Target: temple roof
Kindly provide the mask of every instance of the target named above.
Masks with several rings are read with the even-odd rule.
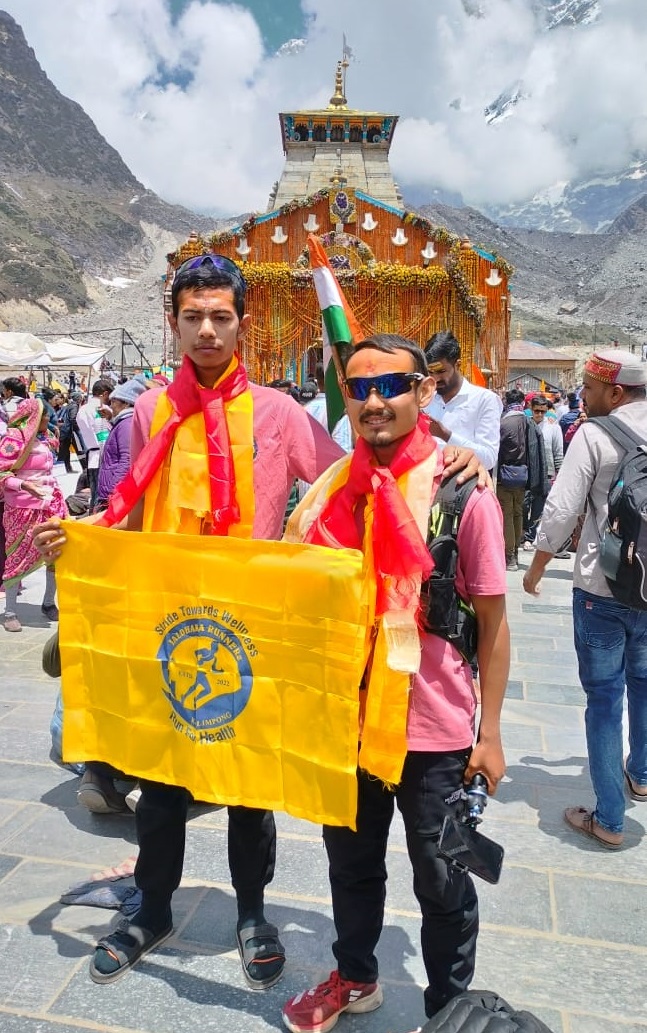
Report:
[[[510,340],[509,360],[513,362],[525,362],[554,364],[559,363],[574,365],[575,361],[572,357],[535,342],[518,339]]]

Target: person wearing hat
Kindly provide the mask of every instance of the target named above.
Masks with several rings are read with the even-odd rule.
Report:
[[[101,455],[98,478],[97,501],[95,509],[99,511],[107,508],[110,497],[115,488],[129,470],[131,462],[130,444],[131,430],[131,420],[134,413],[134,406],[138,397],[146,391],[146,385],[137,377],[117,386],[109,395],[109,403],[113,413],[110,432]]]
[[[573,437],[545,506],[537,537],[537,550],[523,581],[524,591],[536,596],[546,566],[571,534],[582,512],[586,514],[575,559],[573,602],[574,635],[581,682],[586,696],[585,722],[590,774],[596,801],[594,810],[578,806],[568,807],[563,815],[568,826],[610,850],[622,846],[625,808],[624,788],[634,802],[647,802],[647,610],[630,607],[613,598],[600,564],[600,543],[608,517],[608,494],[616,469],[625,452],[602,427],[588,419]],[[631,353],[616,349],[594,353],[584,365],[583,407],[589,417],[612,415],[647,442],[647,365]],[[623,764],[623,707],[625,683],[627,687],[629,753]]]

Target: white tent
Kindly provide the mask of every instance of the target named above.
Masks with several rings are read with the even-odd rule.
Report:
[[[13,369],[24,367],[59,367],[77,368],[98,366],[109,348],[90,344],[67,337],[63,337],[50,341],[44,341],[30,333],[8,332],[0,332],[0,366],[9,367]]]

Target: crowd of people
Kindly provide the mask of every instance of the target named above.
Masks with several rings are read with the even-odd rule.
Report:
[[[328,979],[286,1001],[282,1020],[293,1033],[331,1030],[343,1012],[369,1012],[383,1002],[375,951],[384,923],[387,837],[396,805],[404,820],[414,888],[422,916],[422,954],[427,975],[424,1010],[431,1017],[469,986],[474,972],[478,931],[478,897],[470,874],[449,867],[436,850],[443,819],[460,813],[466,783],[480,773],[492,795],[506,772],[499,722],[509,670],[510,641],[505,609],[506,572],[517,570],[519,549],[534,549],[523,587],[535,594],[547,562],[560,555],[583,519],[575,563],[576,646],[587,704],[587,736],[597,808],[571,807],[564,816],[570,827],[608,849],[622,845],[625,786],[634,800],[647,800],[647,611],[616,604],[597,566],[597,545],[606,514],[606,495],[621,448],[584,417],[613,413],[647,433],[646,365],[626,353],[600,354],[586,363],[582,393],[562,398],[510,389],[502,400],[493,391],[470,384],[462,372],[460,343],[449,329],[433,336],[423,349],[398,334],[375,334],[355,346],[342,382],[347,413],[336,439],[328,433],[322,368],[300,390],[288,379],[261,387],[249,382],[238,353],[251,319],[245,308],[245,282],[238,266],[221,256],[208,255],[186,261],[174,276],[170,324],[184,355],[172,384],[153,384],[141,375],[118,385],[103,377],[92,386],[89,400],[69,398],[71,442],[78,434],[87,483],[74,494],[76,508],[87,498],[87,519],[120,530],[278,539],[365,551],[376,586],[376,655],[389,657],[388,620],[397,612],[420,657],[410,669],[400,776],[387,785],[365,767],[359,727],[357,830],[324,827],[333,905],[335,966]],[[39,561],[49,565],[43,613],[53,604],[54,565],[66,546],[65,505],[52,472],[58,441],[43,400],[8,390],[0,446],[7,551],[5,628],[14,619],[17,587]],[[90,977],[109,984],[173,933],[172,899],[182,877],[189,792],[183,787],[155,783],[142,770],[135,817],[139,850],[135,878],[142,895],[140,910],[99,940],[90,961]],[[236,936],[243,974],[252,989],[267,989],[281,978],[286,960],[278,929],[266,916],[264,897],[275,867],[276,829],[271,811],[229,806],[228,854],[238,913]],[[458,473],[479,479],[458,522],[455,593],[475,619],[476,656],[463,653],[451,635],[419,622],[421,601],[434,591],[431,560],[434,502],[440,483]],[[82,785],[95,804],[115,772],[90,766]],[[622,706],[626,680],[629,697],[629,756],[622,754]],[[376,662],[369,664],[358,692],[364,721]],[[215,428],[222,450],[207,449],[205,427]],[[253,484],[252,497],[243,497],[237,485]],[[133,478],[134,461],[151,476]],[[192,496],[173,486],[193,484]],[[21,503],[29,518],[15,517]]]
[[[128,379],[110,370],[95,381],[88,397],[84,390],[77,390],[77,378],[74,372],[69,373],[67,386],[46,386],[39,389],[27,376],[9,377],[0,382],[0,589],[5,595],[4,629],[10,632],[20,632],[22,627],[16,608],[23,581],[44,562],[32,544],[36,526],[52,517],[80,517],[107,507],[111,493],[130,467],[130,422],[137,397],[147,389],[165,386],[168,382],[166,376],[138,374]],[[47,565],[45,594],[41,608],[42,614],[52,622],[58,619],[54,571]],[[72,454],[77,457],[78,478],[73,492],[64,500],[54,468],[59,463],[67,474],[73,473]]]

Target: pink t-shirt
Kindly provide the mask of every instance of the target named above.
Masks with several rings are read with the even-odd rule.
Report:
[[[278,540],[282,535],[284,514],[293,482],[297,478],[311,483],[333,463],[345,454],[318,422],[312,419],[294,399],[280,391],[251,384],[253,404],[254,459],[253,463],[255,504],[253,538]],[[149,439],[152,420],[159,393],[157,389],[149,389],[136,400],[131,431],[131,463],[135,460]]]
[[[407,727],[407,743],[409,751],[432,752],[452,751],[467,748],[473,743],[476,704],[471,669],[452,645],[438,636],[426,633],[421,635],[422,655],[420,670],[414,677],[410,698]],[[457,538],[459,557],[456,584],[461,597],[505,595],[506,590],[506,573],[502,515],[498,501],[492,490],[473,491],[463,513]]]

